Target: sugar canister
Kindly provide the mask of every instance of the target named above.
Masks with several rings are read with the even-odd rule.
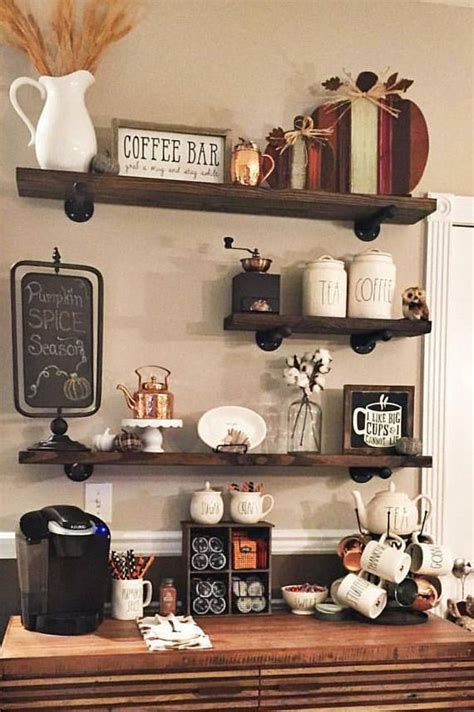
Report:
[[[343,261],[335,259],[329,255],[323,255],[316,260],[308,263],[303,274],[303,314],[313,316],[346,317],[347,283],[347,277]]]
[[[382,252],[376,249],[371,249],[355,255],[349,271],[349,283],[348,316],[350,317],[392,319],[392,302],[396,279],[396,268],[393,262],[391,254]]]

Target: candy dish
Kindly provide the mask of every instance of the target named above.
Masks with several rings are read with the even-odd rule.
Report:
[[[290,585],[282,587],[281,590],[285,601],[293,613],[299,615],[313,615],[315,604],[323,602],[328,597],[328,588],[325,586],[306,584],[301,585]]]

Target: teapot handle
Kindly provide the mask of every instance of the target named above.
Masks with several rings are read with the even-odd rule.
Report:
[[[146,366],[142,366],[136,369],[135,368],[135,372],[138,376],[139,380],[139,388],[141,387],[142,381],[142,375],[140,372],[144,369],[151,369],[149,368],[160,370],[166,372],[165,381],[165,388],[168,388],[168,383],[167,385],[168,378],[171,373],[171,371],[167,368],[155,365],[148,365]]]
[[[428,495],[424,494],[419,494],[421,495],[416,496],[412,501],[415,505],[418,500],[425,499],[427,502],[427,513],[428,511],[427,517],[430,516],[432,509],[432,500]]]
[[[33,86],[38,89],[43,100],[46,98],[46,89],[40,82],[28,77],[20,77],[13,81],[10,87],[9,96],[14,109],[26,125],[30,132],[31,137],[28,146],[33,145],[35,141],[36,129],[19,105],[16,95],[16,93],[19,87],[27,84]]]

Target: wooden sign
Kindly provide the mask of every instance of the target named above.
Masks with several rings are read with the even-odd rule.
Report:
[[[389,454],[395,452],[394,444],[403,436],[413,437],[414,386],[380,386],[344,385],[344,409],[343,452],[347,454]]]
[[[226,183],[228,157],[227,130],[181,126],[164,125],[116,119],[113,122],[113,145],[114,157],[119,165],[119,175],[138,177],[210,183]]]
[[[15,405],[23,415],[38,416],[60,412],[64,415],[89,414],[96,411],[100,402],[100,382],[102,315],[101,311],[102,297],[101,275],[95,270],[84,266],[56,265],[57,272],[51,263],[22,262],[12,267],[12,300],[14,363]],[[96,295],[98,274],[100,293]],[[30,266],[41,267],[31,270]],[[71,268],[78,269],[75,274]]]

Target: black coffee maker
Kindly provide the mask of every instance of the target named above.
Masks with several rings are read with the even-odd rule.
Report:
[[[39,510],[26,513],[21,517],[16,535],[17,562],[21,597],[22,623],[26,629],[44,633],[63,635],[76,635],[88,633],[95,630],[103,620],[103,610],[107,590],[110,531],[107,525],[98,518],[74,506],[62,505],[52,505]]]

